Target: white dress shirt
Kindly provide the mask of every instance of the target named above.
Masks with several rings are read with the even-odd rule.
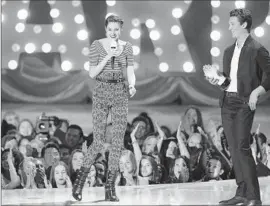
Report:
[[[237,92],[237,77],[238,67],[239,59],[242,47],[240,49],[237,43],[236,41],[234,52],[231,60],[231,62],[230,77],[231,81],[230,84],[226,91],[229,92]]]

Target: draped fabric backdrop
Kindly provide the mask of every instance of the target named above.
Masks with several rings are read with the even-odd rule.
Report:
[[[206,82],[203,77],[202,68],[204,64],[210,64],[214,61],[209,51],[212,47],[212,41],[209,37],[213,27],[211,19],[213,14],[213,10],[210,1],[193,1],[183,16],[178,22],[181,27],[186,44],[194,65],[196,72],[191,73],[177,72],[177,68],[172,72],[164,73],[158,72],[158,66],[160,62],[159,56],[155,54],[155,45],[149,37],[149,31],[144,22],[140,22],[140,29],[142,33],[140,39],[140,49],[139,68],[136,72],[137,80],[136,86],[137,94],[130,100],[132,104],[167,104],[174,103],[181,104],[218,105],[218,98],[220,94],[220,90]],[[16,70],[11,70],[2,64],[2,101],[7,102],[50,103],[66,103],[91,102],[92,92],[95,82],[94,80],[90,78],[87,71],[83,69],[75,69],[68,72],[61,70],[61,65],[63,56],[58,52],[42,53],[44,52],[36,52],[29,54],[22,51],[19,55],[18,66]],[[85,46],[90,45],[95,39],[104,38],[104,17],[108,11],[108,9],[105,1],[81,1],[87,28],[91,31],[91,37]],[[253,12],[254,22],[254,27],[258,26],[264,21],[269,9],[269,1],[263,1],[263,5],[259,7],[254,2],[248,1],[246,6]],[[48,17],[46,13],[32,12],[31,19],[27,19],[27,24],[52,24],[52,19]],[[47,1],[40,1],[39,5],[36,1],[30,1],[29,9],[42,8],[48,7]],[[3,33],[2,42],[15,41],[3,26]],[[270,104],[270,94],[268,93],[260,99],[260,103],[265,104]],[[8,57],[7,51],[4,47],[2,58],[4,59]],[[171,52],[172,59],[181,58],[181,55],[177,56]],[[128,15],[128,11],[122,10],[123,16]],[[223,20],[227,27],[228,16]],[[266,45],[266,49],[270,50],[270,44]],[[146,5],[151,9],[151,2]],[[221,48],[221,55],[222,57],[224,48]],[[228,15],[229,9],[224,10]],[[141,11],[137,11],[139,17]],[[125,22],[125,24],[130,24],[130,22]]]

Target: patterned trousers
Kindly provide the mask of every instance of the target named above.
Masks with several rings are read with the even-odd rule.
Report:
[[[110,151],[109,156],[108,169],[114,171],[118,169],[119,161],[122,150],[124,146],[123,142],[127,124],[128,106],[128,89],[124,83],[106,83],[97,81],[96,86],[93,92],[93,107],[92,111],[93,121],[93,135],[94,139],[92,144],[88,147],[87,153],[84,159],[83,166],[85,167],[89,167],[93,164],[98,153],[102,151],[105,140],[105,135],[108,115],[110,111],[111,112],[113,132],[112,142]]]

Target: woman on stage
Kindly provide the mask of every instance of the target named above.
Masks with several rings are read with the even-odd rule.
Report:
[[[97,40],[94,41],[90,47],[90,68],[89,73],[90,77],[96,79],[96,84],[92,95],[93,101],[93,107],[92,111],[93,121],[93,130],[94,138],[93,142],[88,149],[81,168],[74,183],[72,194],[75,199],[80,201],[82,198],[82,190],[91,166],[94,162],[97,155],[102,149],[105,141],[105,134],[108,114],[111,112],[113,131],[112,143],[109,157],[107,177],[105,187],[105,200],[110,201],[119,201],[115,192],[115,181],[119,163],[121,152],[123,148],[124,138],[127,124],[128,106],[128,96],[132,97],[136,94],[135,83],[136,80],[133,65],[133,52],[132,45],[128,42],[123,41],[119,39],[122,31],[124,21],[119,17],[115,15],[110,15],[105,21],[106,38]],[[129,86],[126,85],[124,75],[124,70],[127,69],[127,77]]]

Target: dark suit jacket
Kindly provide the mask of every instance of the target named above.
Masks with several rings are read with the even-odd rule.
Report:
[[[251,93],[254,89],[261,85],[267,92],[270,88],[270,60],[269,53],[260,43],[255,40],[249,35],[246,40],[241,50],[238,67],[237,78],[237,87],[239,95],[247,99],[248,100]],[[234,51],[235,46],[236,42],[230,46],[225,50],[223,58],[223,73],[225,77],[229,78],[230,74],[231,65],[231,61]],[[220,106],[223,107],[224,96],[224,92],[223,90],[220,100]]]

